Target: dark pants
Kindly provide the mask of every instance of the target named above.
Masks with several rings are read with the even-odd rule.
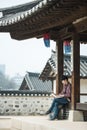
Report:
[[[52,118],[57,118],[59,113],[59,106],[61,105],[65,105],[69,103],[67,99],[63,97],[64,98],[54,98],[54,99],[50,108],[49,111],[53,113],[52,117],[53,116]]]

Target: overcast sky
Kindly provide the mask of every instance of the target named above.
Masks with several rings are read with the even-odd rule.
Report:
[[[38,72],[40,73],[43,69],[47,61],[50,57],[51,55],[51,51],[52,49],[55,50],[55,44],[57,44],[53,41],[51,41],[50,48],[45,47],[44,44],[43,39],[36,39],[36,38],[20,41],[15,40],[10,37],[9,33],[0,33],[0,64],[5,64],[6,66],[6,74],[10,76],[14,76],[17,72],[18,73],[22,75],[23,75],[27,72],[26,71],[34,72]],[[0,8],[7,7],[24,3],[31,1],[32,0],[0,0]],[[87,45],[82,45],[81,48],[81,55],[87,55]]]

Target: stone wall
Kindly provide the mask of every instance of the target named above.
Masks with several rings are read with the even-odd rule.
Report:
[[[51,103],[53,99],[49,97],[51,96],[47,95],[48,96],[44,95],[46,96],[42,95],[40,95],[36,96],[38,95],[34,96],[36,95],[26,96],[27,95],[23,96],[24,95],[20,96],[19,95],[15,96],[9,95],[10,96],[6,95],[1,95],[0,98],[0,115],[32,115],[43,114],[47,111],[50,106]]]

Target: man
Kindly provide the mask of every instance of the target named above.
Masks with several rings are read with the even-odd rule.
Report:
[[[53,95],[54,99],[50,108],[46,113],[47,114],[51,114],[50,115],[50,118],[51,120],[58,119],[59,107],[59,105],[65,105],[69,103],[71,99],[71,85],[69,81],[68,80],[67,76],[65,76],[63,75],[61,79],[63,85],[63,89],[62,89],[61,93],[57,94],[59,95],[51,94],[52,97]],[[52,114],[49,113],[54,113]]]

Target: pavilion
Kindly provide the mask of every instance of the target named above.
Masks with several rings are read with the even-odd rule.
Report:
[[[72,110],[71,112],[74,116],[74,112],[76,112],[76,109],[78,105],[82,105],[77,103],[80,102],[80,54],[80,43],[87,43],[87,0],[38,0],[36,1],[19,6],[12,8],[5,8],[1,10],[0,11],[2,12],[2,16],[0,19],[0,32],[9,32],[11,36],[11,38],[18,40],[22,40],[36,37],[37,38],[42,38],[44,34],[48,34],[50,35],[50,39],[54,40],[56,42],[57,60],[57,65],[56,84],[56,93],[58,94],[62,86],[61,84],[61,80],[60,78],[63,73],[63,41],[66,40],[71,40],[72,42],[72,49],[71,60],[72,80],[72,107],[71,105]],[[82,108],[85,107],[87,111],[87,106],[86,108],[84,104]]]

